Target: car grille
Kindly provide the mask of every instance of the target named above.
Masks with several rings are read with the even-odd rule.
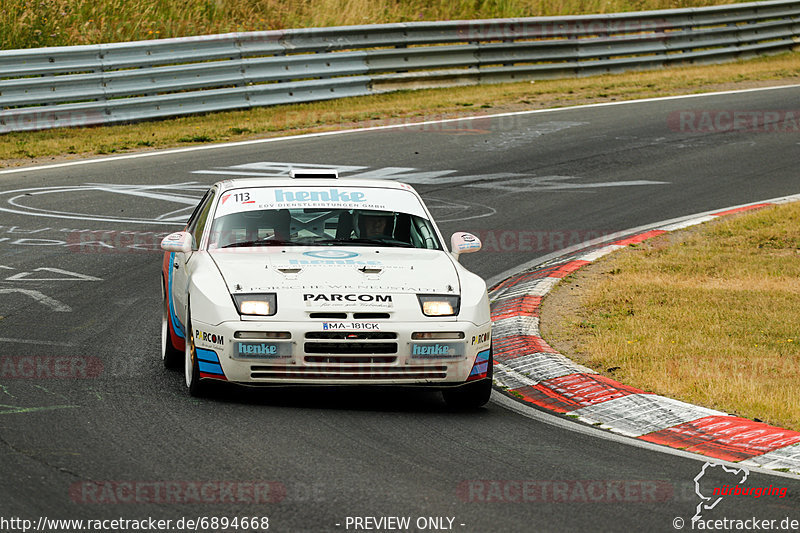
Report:
[[[447,368],[443,366],[424,366],[420,365],[401,367],[376,367],[364,364],[344,367],[338,366],[304,367],[294,367],[287,365],[251,365],[251,379],[300,379],[337,381],[335,380],[364,381],[396,380],[411,379],[444,379],[447,375]]]
[[[390,319],[390,314],[383,312],[357,312],[353,314],[353,319],[358,320],[365,320],[386,319]]]
[[[309,312],[309,318],[316,319],[347,319],[347,313],[341,312]]]
[[[250,366],[252,379],[272,379],[322,381],[368,381],[375,382],[397,380],[438,380],[447,378],[447,366],[440,364],[430,364],[398,365],[398,336],[396,332],[373,331],[311,331],[304,334],[302,364],[255,364]]]
[[[304,353],[309,354],[326,354],[337,355],[342,354],[357,355],[397,354],[398,348],[396,340],[398,334],[387,332],[368,332],[336,331],[334,332],[309,332],[305,333]]]
[[[319,356],[305,356],[304,360],[306,363],[319,364],[362,364],[366,363],[375,364],[391,364],[397,361],[397,356],[348,356],[326,355],[321,355]]]
[[[391,314],[387,312],[353,312],[351,315],[346,312],[309,312],[308,314],[309,318],[314,319],[337,320],[347,320],[349,315],[354,320],[372,320],[389,319],[391,318]]]
[[[376,340],[397,339],[397,333],[387,332],[371,332],[335,331],[323,331],[321,332],[308,332],[304,335],[306,339],[322,339],[351,340],[355,339],[360,340]]]

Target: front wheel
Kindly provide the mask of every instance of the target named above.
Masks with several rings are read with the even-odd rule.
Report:
[[[452,389],[446,389],[442,391],[444,400],[449,407],[456,409],[465,410],[476,409],[485,405],[489,401],[492,389],[493,363],[493,355],[490,351],[487,368],[487,377]]]
[[[187,308],[186,320],[185,353],[184,358],[185,380],[188,392],[191,396],[198,397],[203,396],[208,386],[200,379],[199,365],[195,347],[193,331],[191,325],[191,317]]]

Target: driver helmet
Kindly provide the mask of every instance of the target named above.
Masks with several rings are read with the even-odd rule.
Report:
[[[372,210],[362,210],[354,212],[354,225],[357,231],[358,238],[367,238],[388,237],[392,235],[394,227],[395,217],[393,212]]]

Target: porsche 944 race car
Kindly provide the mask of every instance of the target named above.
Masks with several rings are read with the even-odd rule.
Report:
[[[384,180],[339,179],[335,173],[297,169],[289,177],[222,180],[209,188],[191,215],[185,229],[163,238],[162,293],[162,355],[165,366],[184,369],[188,393],[198,396],[214,379],[250,385],[377,385],[428,386],[442,390],[445,401],[453,407],[479,407],[489,400],[492,382],[491,323],[486,283],[459,263],[460,254],[480,250],[480,239],[464,231],[452,234],[449,253],[443,246],[443,237],[418,193],[409,185]]]

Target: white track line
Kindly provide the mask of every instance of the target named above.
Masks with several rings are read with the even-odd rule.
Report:
[[[463,117],[379,126],[324,132],[223,143],[139,153],[38,166],[8,169],[0,171],[0,175],[68,167],[80,165],[91,164],[193,152],[203,150],[238,147],[293,140],[314,138],[356,133],[387,130],[464,121],[490,119],[514,116],[523,116],[569,110],[616,106],[684,99],[720,96],[734,94],[743,94],[752,92],[791,89],[800,88],[800,84],[779,86],[672,96],[591,104],[484,115],[476,115]]]

